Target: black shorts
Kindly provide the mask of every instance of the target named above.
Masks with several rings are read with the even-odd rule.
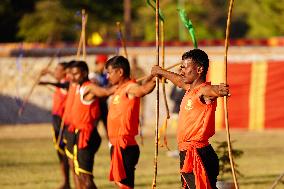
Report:
[[[68,126],[66,125],[63,127],[65,128],[64,131],[64,137],[63,141],[65,142],[65,151],[66,155],[69,159],[73,159],[73,150],[75,142],[75,133],[68,130]]]
[[[198,148],[197,151],[201,159],[206,171],[208,178],[210,182],[211,186],[212,189],[217,189],[216,185],[217,179],[218,174],[219,176],[219,162],[218,157],[211,145],[209,145],[207,146],[202,148]],[[184,188],[187,189],[195,189],[195,180],[194,173],[182,173],[181,179],[182,183],[182,186],[188,185]],[[183,166],[186,153],[186,151],[181,151],[180,154],[180,168],[184,167]],[[185,182],[186,180],[186,184]]]
[[[60,116],[56,115],[52,115],[53,134],[53,141],[55,149],[59,152],[57,153],[59,153],[63,155],[65,154],[64,147],[65,149],[65,142],[64,144],[63,139],[64,127],[62,128],[63,130],[61,131],[60,130],[62,118]],[[61,132],[61,134],[60,139],[58,139],[59,135],[60,131]]]
[[[135,167],[137,164],[139,159],[140,153],[139,147],[138,145],[135,145],[131,146],[127,146],[125,149],[121,148],[121,150],[123,161],[125,171],[126,175],[126,178],[120,181],[120,183],[129,187],[134,188],[135,172]],[[111,155],[113,151],[113,145],[111,148]]]
[[[80,131],[79,130],[76,134],[76,144],[74,147],[74,165],[76,174],[82,173],[92,175],[93,168],[94,162],[94,158],[95,154],[98,150],[100,146],[101,142],[101,138],[96,128],[95,127],[91,135],[87,146],[81,149],[78,149],[77,147],[79,139],[80,133]]]

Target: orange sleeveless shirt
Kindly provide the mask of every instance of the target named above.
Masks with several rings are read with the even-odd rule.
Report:
[[[99,100],[97,98],[91,101],[84,101],[83,98],[84,88],[91,84],[91,82],[84,82],[79,88],[78,86],[74,96],[74,100],[71,112],[72,119],[71,123],[74,128],[80,130],[80,134],[78,147],[80,148],[84,148],[89,140],[91,134],[94,128],[94,124],[95,120],[99,118],[100,114],[99,104]]]
[[[68,90],[66,99],[65,108],[63,115],[63,118],[65,125],[68,125],[70,129],[70,126],[72,119],[71,113],[74,97],[76,91],[77,85],[75,84],[70,83],[69,89]]]
[[[139,118],[140,97],[135,97],[132,99],[128,98],[126,92],[128,86],[135,83],[135,81],[128,81],[118,88],[114,94],[110,102],[108,116],[107,121],[108,125],[108,134],[110,142],[113,146],[113,150],[111,164],[110,174],[109,179],[112,181],[119,181],[127,177],[124,169],[122,155],[119,147],[125,148],[130,145],[138,145],[134,137],[138,134]]]
[[[56,86],[55,91],[53,95],[53,100],[52,113],[53,115],[57,115],[61,117],[63,116],[65,105],[67,95],[67,91],[64,89],[62,89],[57,87]]]
[[[192,90],[188,90],[182,100],[180,107],[179,119],[178,126],[177,134],[178,146],[180,151],[186,151],[186,155],[185,157],[184,164],[181,170],[182,173],[188,173],[193,172],[195,177],[195,181],[196,189],[211,189],[210,183],[208,177],[201,159],[197,151],[197,148],[201,148],[209,145],[208,139],[215,134],[215,120],[216,100],[215,100],[209,104],[204,104],[202,103],[198,94],[200,88],[210,83],[203,83]]]
[[[188,90],[182,100],[180,107],[179,118],[178,122],[177,137],[178,143],[189,141],[193,141],[206,142],[209,138],[215,134],[215,120],[216,100],[209,104],[203,104],[200,100],[199,96],[197,94],[200,88],[208,84],[209,83],[204,83],[192,90]]]
[[[127,96],[126,91],[128,85],[136,82],[133,81],[129,81],[122,85],[114,94],[112,98],[110,103],[107,121],[108,125],[108,134],[111,144],[115,145],[117,140],[119,140],[125,136],[129,136],[131,139],[131,141],[122,141],[121,146],[124,147],[135,144],[134,139],[138,132],[139,120],[140,98],[136,97],[130,100]],[[125,143],[124,146],[122,143]]]

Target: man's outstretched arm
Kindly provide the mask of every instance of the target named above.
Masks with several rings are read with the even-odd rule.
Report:
[[[165,70],[158,66],[153,66],[151,71],[152,75],[156,76],[163,77],[169,80],[175,85],[180,88],[185,89],[183,90],[188,90],[189,86],[188,84],[184,83],[183,78],[182,80],[182,76],[179,75],[179,74]]]
[[[218,84],[220,85],[207,85],[201,88],[199,92],[200,96],[205,100],[213,100],[219,97],[230,96],[229,91],[229,86],[223,83]]]
[[[129,85],[129,86],[126,92],[129,96],[129,97],[133,96],[138,97],[142,97],[150,93],[154,90],[156,84],[155,79],[156,78],[152,75],[151,75],[147,77],[142,85],[137,84],[133,84]]]
[[[96,97],[104,97],[112,95],[115,91],[117,87],[118,86],[114,86],[107,88],[101,87],[95,84],[92,84],[88,86],[84,89],[84,100],[88,100],[87,101],[94,99]]]

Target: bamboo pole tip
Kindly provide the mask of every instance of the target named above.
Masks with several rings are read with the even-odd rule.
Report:
[[[120,26],[120,22],[118,20],[116,23],[117,26]]]

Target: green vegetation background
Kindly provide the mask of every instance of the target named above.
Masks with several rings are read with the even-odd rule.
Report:
[[[146,0],[51,0],[0,0],[0,42],[28,41],[29,42],[45,42],[49,43],[61,41],[68,42],[72,42],[79,39],[81,20],[80,14],[81,9],[85,9],[88,14],[87,35],[89,36],[94,32],[98,32],[104,39],[113,40],[117,39],[116,28],[115,22],[119,21],[123,23],[124,3],[130,3],[131,11],[131,21],[129,25],[131,33],[126,35],[132,40],[140,40],[151,41],[155,39],[155,12],[146,4]],[[189,36],[184,28],[180,23],[177,11],[177,7],[183,7],[192,21],[197,34],[197,39],[219,39],[224,37],[227,13],[228,1],[224,0],[160,0],[160,6],[165,16],[165,24],[166,40],[188,40]],[[284,35],[284,26],[282,22],[284,19],[284,0],[236,0],[233,12],[232,27],[231,38],[265,38]]]

